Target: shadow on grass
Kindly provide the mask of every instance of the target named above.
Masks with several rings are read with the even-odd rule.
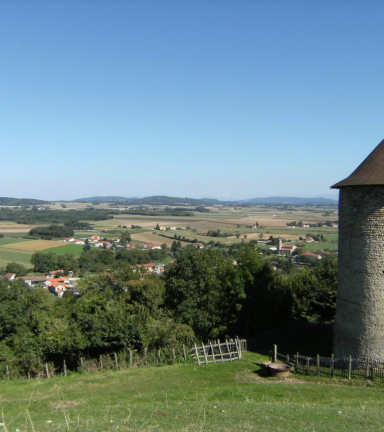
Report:
[[[286,328],[284,328],[284,337],[279,338],[277,331],[275,337],[272,336],[268,343],[258,345],[257,343],[253,344],[251,338],[248,348],[249,352],[256,352],[263,355],[272,355],[273,344],[277,345],[279,353],[286,354],[292,356],[298,352],[307,356],[315,356],[319,354],[323,356],[330,356],[332,353],[334,329],[332,324],[326,325],[304,324],[305,328],[305,332],[302,333],[294,331],[298,328],[294,328],[290,334],[286,335]]]

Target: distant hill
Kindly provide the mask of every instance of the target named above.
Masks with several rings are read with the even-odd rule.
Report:
[[[200,205],[209,205],[218,204],[221,202],[216,199],[203,198],[201,199],[185,198],[162,196],[151,196],[143,198],[129,198],[117,196],[98,196],[96,197],[84,198],[73,200],[76,202],[87,202],[110,203],[115,203],[131,205],[166,205],[170,206],[187,205],[195,206]]]
[[[18,198],[4,197],[0,197],[0,206],[29,206],[46,204],[50,204],[50,201],[39,200],[35,199],[25,198]]]
[[[76,199],[73,201],[75,202],[91,203],[95,202],[102,203],[109,202],[107,203],[113,202],[117,202],[134,200],[136,198],[130,198],[118,196],[97,196],[93,197]]]
[[[115,203],[125,205],[156,205],[179,206],[206,206],[218,204],[231,205],[242,204],[253,205],[251,204],[282,205],[286,204],[293,205],[337,205],[338,201],[333,199],[319,197],[315,198],[281,197],[275,197],[255,198],[246,200],[226,201],[221,201],[216,199],[206,198],[197,199],[193,198],[189,198],[162,196],[152,196],[141,198],[132,198],[117,196],[96,196],[94,197],[84,198],[73,200],[77,202],[92,203]]]
[[[285,204],[296,205],[337,205],[338,201],[337,200],[318,197],[319,198],[310,198],[288,197],[267,197],[263,198],[255,198],[241,201],[241,203],[256,204],[275,204],[281,205]]]
[[[142,204],[153,205],[169,205],[173,206],[182,205],[193,205],[191,206],[200,205],[209,205],[218,204],[221,202],[217,199],[203,198],[199,199],[189,198],[172,197],[164,196],[151,196],[143,198],[134,200],[133,203],[138,205]]]

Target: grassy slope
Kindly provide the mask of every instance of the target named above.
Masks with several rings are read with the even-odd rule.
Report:
[[[6,423],[4,430],[65,431],[87,432],[108,431],[291,431],[331,431],[382,430],[384,415],[381,408],[384,400],[384,384],[358,383],[348,384],[344,381],[326,380],[315,381],[293,378],[286,381],[261,378],[256,374],[254,362],[260,360],[260,356],[247,352],[244,360],[239,362],[202,366],[187,364],[157,368],[148,367],[123,371],[57,377],[50,380],[20,380],[0,383],[1,398],[0,403]]]

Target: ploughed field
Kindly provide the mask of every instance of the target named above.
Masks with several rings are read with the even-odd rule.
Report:
[[[75,374],[65,377],[0,382],[2,422],[6,431],[71,431],[75,432],[140,431],[224,431],[229,432],[258,431],[375,431],[382,430],[383,420],[384,384],[373,382],[349,382],[345,380],[309,378],[297,375],[285,380],[260,377],[257,373],[258,367],[254,364],[266,358],[254,353],[245,353],[243,360],[230,363],[214,364],[198,366],[192,363],[158,367],[146,367],[89,374]]]

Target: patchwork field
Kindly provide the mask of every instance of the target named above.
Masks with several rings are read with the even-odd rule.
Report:
[[[131,233],[133,242],[147,242],[159,244],[165,243],[170,247],[174,240],[159,236],[151,230],[157,225],[168,227],[188,227],[188,230],[168,231],[164,234],[171,236],[175,234],[190,240],[195,239],[202,242],[214,241],[229,245],[251,240],[259,240],[261,232],[263,241],[271,236],[277,237],[282,236],[286,242],[290,240],[298,242],[300,237],[305,237],[308,232],[314,235],[322,234],[326,237],[326,242],[305,244],[307,250],[316,252],[324,249],[337,250],[337,229],[327,227],[305,228],[296,228],[286,227],[288,222],[301,221],[305,224],[324,222],[328,220],[336,221],[338,217],[336,207],[325,207],[321,208],[309,207],[270,207],[257,206],[247,207],[220,208],[212,207],[209,213],[195,212],[191,217],[175,216],[148,216],[120,214],[109,220],[103,221],[89,221],[95,226],[93,231],[76,231],[75,238],[82,238],[97,234],[102,237],[117,236],[112,230],[120,232],[127,230]],[[20,238],[34,226],[30,225],[21,225],[11,222],[0,222],[0,233],[5,234],[5,238],[0,239],[0,265],[12,261],[21,262],[29,261],[30,255],[34,252],[43,251],[61,254],[71,253],[77,256],[82,252],[81,246],[71,245],[65,245],[61,242],[44,240],[28,240]],[[200,235],[201,233],[219,229],[223,233],[229,233],[229,237],[212,237]],[[91,205],[82,203],[65,203],[67,208],[82,209]],[[257,223],[264,228],[256,230],[244,227]],[[134,230],[130,229],[131,225],[137,225],[143,228]],[[60,203],[55,203],[55,208],[63,210]],[[94,207],[96,208],[110,208],[107,204]],[[16,251],[25,253],[24,255],[15,255]],[[235,234],[240,234],[238,239]],[[26,259],[26,253],[30,253]]]
[[[58,246],[62,246],[63,242],[58,241],[46,240],[24,240],[26,241],[9,244],[2,246],[2,248],[21,251],[36,252],[42,251],[42,250]]]

